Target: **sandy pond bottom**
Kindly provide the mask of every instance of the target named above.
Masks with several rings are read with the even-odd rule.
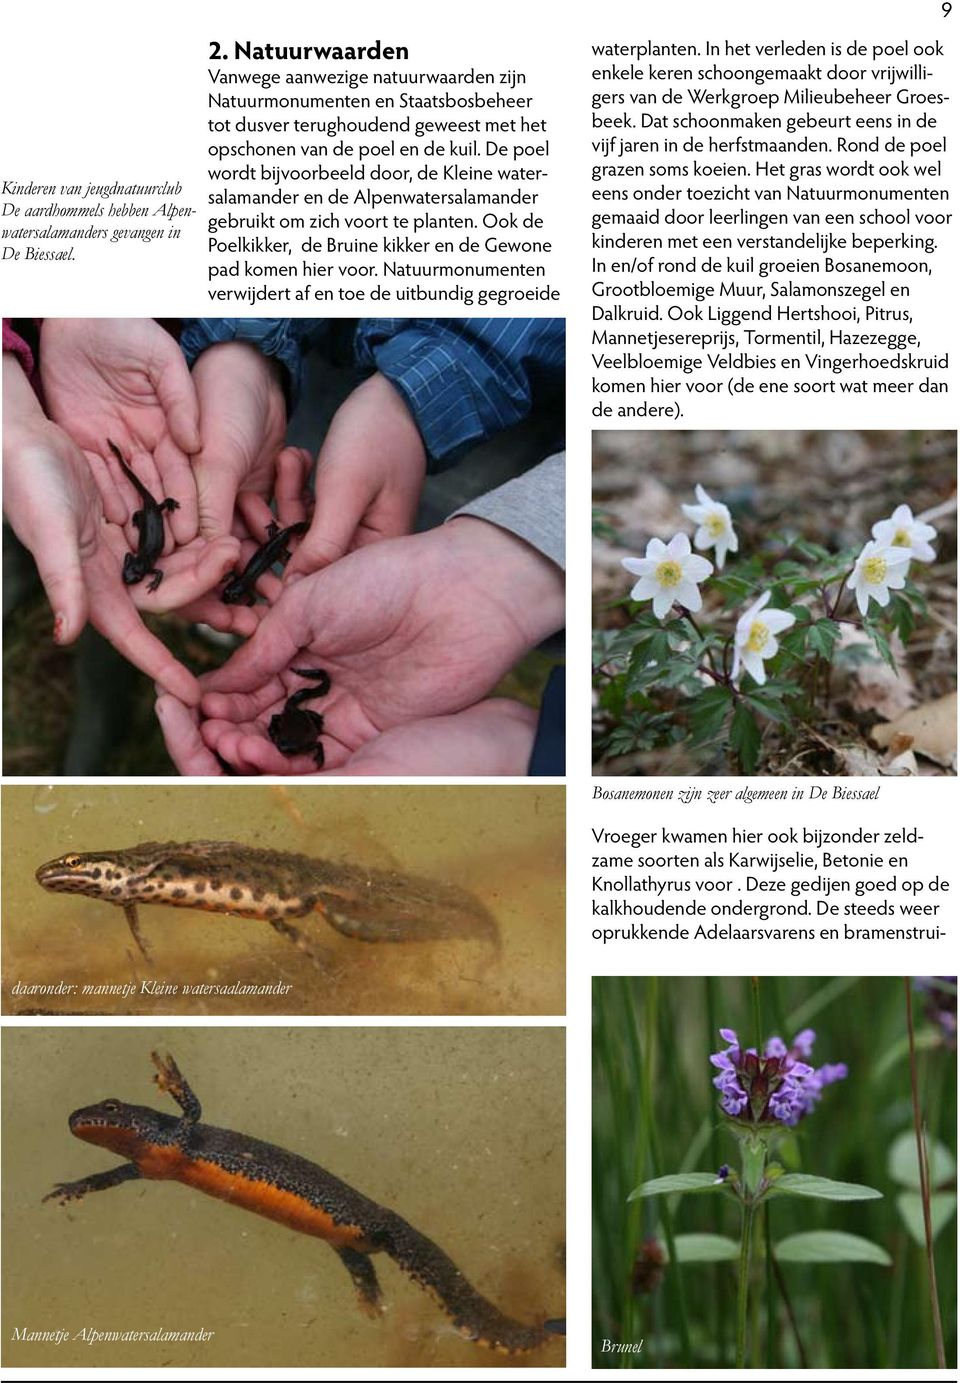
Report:
[[[3,1047],[4,1256],[10,1270],[4,1276],[4,1366],[447,1366],[556,1366],[563,1363],[563,1341],[554,1340],[531,1354],[507,1358],[459,1338],[441,1310],[383,1254],[375,1259],[388,1310],[378,1321],[361,1315],[348,1274],[328,1245],[174,1183],[141,1181],[100,1192],[65,1207],[41,1199],[53,1185],[117,1165],[116,1155],[72,1138],[66,1121],[72,1109],[110,1097],[176,1112],[172,1102],[151,1084],[150,1050],[171,1051],[203,1104],[203,1121],[265,1139],[311,1159],[402,1215],[446,1250],[477,1288],[513,1317],[528,1322],[563,1314],[564,1162],[563,1030],[559,1029],[153,1028],[6,1029]],[[83,1331],[213,1331],[205,1343],[87,1343],[72,1336]],[[14,1330],[66,1330],[71,1337],[60,1345],[14,1341]]]
[[[5,1013],[252,1014],[558,1014],[564,1011],[564,793],[563,787],[254,786],[58,786],[3,788],[3,1008]],[[368,945],[339,935],[318,916],[305,920],[304,929],[325,956],[317,967],[263,922],[160,906],[141,908],[141,928],[150,946],[152,964],[146,963],[133,944],[121,910],[93,898],[44,892],[34,880],[38,864],[72,850],[89,851],[153,841],[232,840],[378,869],[393,869],[456,885],[479,897],[498,921],[502,944],[499,954],[480,940]],[[275,995],[185,994],[184,984],[281,985],[286,991]],[[63,982],[77,987],[65,994],[29,992],[28,986]],[[125,993],[94,992],[102,985],[127,987]]]

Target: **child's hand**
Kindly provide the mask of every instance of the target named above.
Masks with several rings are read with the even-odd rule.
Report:
[[[417,426],[402,396],[383,375],[374,375],[354,390],[337,411],[320,451],[315,481],[315,502],[311,527],[293,557],[287,572],[289,576],[309,574],[365,544],[409,533],[415,516],[426,468],[426,454]]]
[[[64,645],[76,639],[88,619],[124,656],[189,705],[197,703],[199,692],[196,680],[143,625],[121,578],[120,561],[105,538],[111,528],[123,548],[122,531],[105,523],[101,497],[84,455],[64,431],[45,417],[33,391],[14,356],[3,354],[4,427],[3,453],[5,513],[15,532],[33,556],[54,614],[54,639]]]

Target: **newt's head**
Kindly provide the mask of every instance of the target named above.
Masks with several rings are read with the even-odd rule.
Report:
[[[83,1141],[107,1148],[122,1156],[132,1159],[162,1139],[177,1122],[174,1118],[147,1107],[132,1105],[110,1098],[93,1105],[76,1110],[69,1117],[69,1126],[72,1133]]]
[[[114,858],[95,853],[82,853],[72,852],[45,863],[36,870],[36,878],[39,884],[50,891],[65,892],[77,892],[99,897],[109,895],[114,884],[121,885],[123,873],[116,867]]]

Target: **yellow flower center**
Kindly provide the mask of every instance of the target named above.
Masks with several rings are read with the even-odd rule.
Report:
[[[769,629],[761,620],[755,620],[751,625],[745,647],[751,652],[761,653],[769,638]]]
[[[719,538],[726,532],[726,524],[724,518],[718,513],[715,512],[708,515],[704,524],[710,536],[714,538]]]
[[[885,579],[887,572],[887,562],[882,556],[874,555],[865,560],[862,567],[863,575],[868,584],[881,584]]]
[[[903,528],[901,528],[896,531],[892,540],[892,545],[897,546],[910,548],[912,546],[911,537],[909,531]]]
[[[665,560],[657,566],[655,576],[659,586],[670,588],[677,586],[682,581],[682,569],[677,561]]]

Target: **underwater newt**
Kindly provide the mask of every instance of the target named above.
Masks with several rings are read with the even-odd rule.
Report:
[[[305,534],[309,527],[308,523],[300,522],[282,529],[275,523],[269,523],[264,541],[256,550],[240,573],[234,572],[225,586],[221,596],[223,602],[229,604],[244,603],[251,606],[256,602],[255,582],[278,562],[285,564],[290,560],[291,553],[287,546],[290,536]]]
[[[270,740],[280,752],[287,756],[303,753],[312,753],[318,768],[324,765],[324,750],[319,738],[323,729],[324,719],[322,715],[303,707],[302,702],[325,697],[330,689],[330,676],[324,669],[293,668],[293,672],[300,677],[312,679],[317,685],[300,688],[289,696],[282,711],[272,715],[268,729]]]
[[[312,1161],[256,1138],[201,1123],[201,1104],[172,1058],[152,1053],[158,1087],[173,1098],[183,1112],[180,1117],[111,1099],[72,1112],[68,1127],[78,1139],[106,1148],[127,1160],[119,1166],[74,1182],[59,1184],[44,1198],[66,1204],[95,1192],[140,1179],[173,1180],[331,1244],[350,1275],[362,1309],[374,1317],[382,1311],[382,1294],[371,1255],[382,1251],[438,1303],[463,1337],[509,1354],[535,1349],[552,1333],[562,1333],[559,1321],[530,1326],[511,1319],[481,1295],[440,1247],[389,1208],[383,1207]]]
[[[317,912],[342,935],[367,942],[481,938],[499,945],[497,921],[480,901],[459,887],[426,879],[232,842],[198,840],[186,843],[144,843],[126,849],[67,854],[44,864],[35,872],[38,883],[49,891],[85,894],[123,908],[131,933],[143,955],[147,954],[139,929],[138,904],[163,904],[263,920],[309,954],[312,948],[292,921]]]
[[[135,488],[143,501],[144,508],[133,512],[132,521],[138,532],[138,548],[136,554],[129,552],[125,555],[122,572],[122,579],[126,585],[137,584],[149,575],[153,578],[147,587],[150,592],[156,591],[163,578],[163,572],[155,566],[163,551],[165,541],[164,512],[177,510],[180,506],[175,499],[167,498],[158,503],[133,470],[128,466],[116,444],[108,439],[108,445],[126,477]]]

